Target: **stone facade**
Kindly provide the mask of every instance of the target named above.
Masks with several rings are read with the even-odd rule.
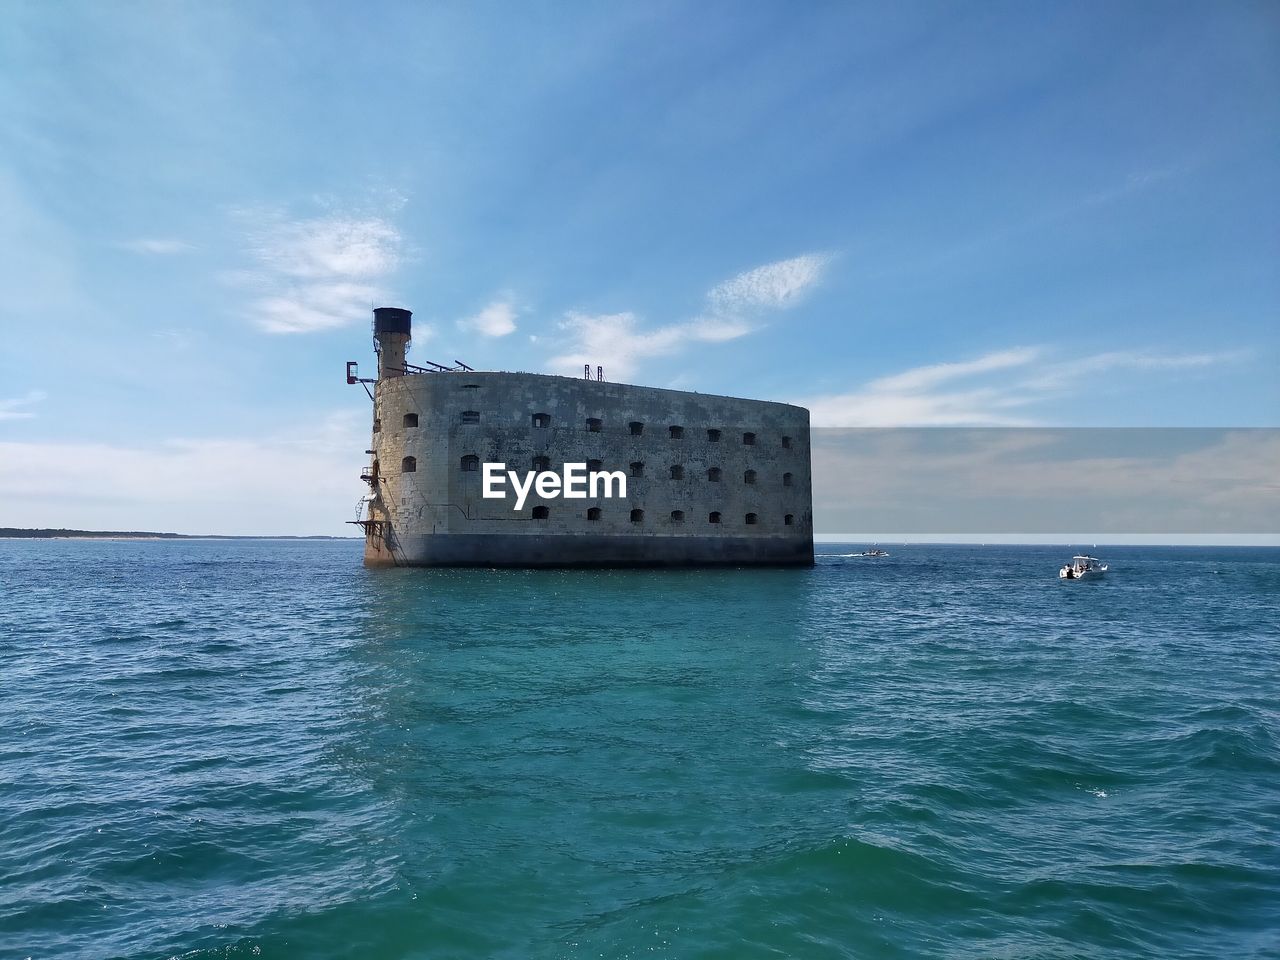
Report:
[[[598,566],[809,565],[813,563],[809,414],[805,409],[791,405],[563,377],[521,373],[455,371],[381,377],[377,383],[365,561],[367,565]],[[513,499],[483,499],[481,464],[500,461],[511,471],[560,470],[565,462],[593,463],[593,468],[627,473],[627,497],[606,499],[540,499],[532,490],[521,511],[512,510]]]

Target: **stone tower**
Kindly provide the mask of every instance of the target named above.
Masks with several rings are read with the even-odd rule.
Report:
[[[378,355],[378,366],[377,377],[379,381],[404,375],[407,349],[411,336],[411,324],[412,312],[406,309],[391,307],[379,307],[374,310],[374,330],[375,348]]]

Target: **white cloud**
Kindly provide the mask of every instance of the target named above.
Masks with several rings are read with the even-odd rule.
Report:
[[[814,435],[814,513],[827,530],[858,529],[913,531],[917,533],[1044,532],[1078,530],[1161,533],[1278,531],[1280,519],[1277,477],[1280,473],[1280,431],[1272,429],[1039,429],[893,430],[826,430]]]
[[[24,408],[34,405],[45,399],[46,395],[43,391],[33,390],[20,397],[0,400],[0,421],[26,419],[31,419],[35,417],[35,413]]]
[[[506,336],[514,332],[517,328],[516,321],[518,315],[510,302],[505,300],[496,300],[485,307],[473,316],[458,321],[459,328],[465,331],[471,331],[486,337],[496,338]]]
[[[1165,355],[1133,351],[1116,351],[1063,360],[1051,359],[1049,351],[1036,347],[1017,347],[986,354],[971,360],[926,365],[872,380],[853,391],[807,398],[796,401],[810,409],[814,426],[839,427],[963,426],[1028,426],[1044,422],[1030,408],[1068,395],[1090,377],[1119,370],[1162,371],[1202,368],[1237,361],[1248,354],[1242,351]]]
[[[823,271],[832,258],[829,253],[812,253],[767,264],[745,271],[711,289],[708,294],[708,301],[717,313],[733,313],[760,308],[782,308],[797,302],[803,294],[820,280]]]
[[[367,316],[370,307],[388,296],[383,285],[401,264],[402,237],[394,225],[383,217],[335,215],[310,219],[286,220],[274,215],[243,215],[251,221],[247,248],[256,266],[235,276],[237,281],[259,292],[249,307],[250,316],[259,327],[269,333],[304,333],[344,326]]]
[[[662,356],[671,356],[695,343],[722,343],[745,336],[756,329],[755,319],[762,311],[790,306],[820,279],[823,270],[832,257],[826,253],[813,253],[753,268],[713,287],[707,294],[704,314],[690,320],[643,331],[634,312],[589,315],[571,311],[558,326],[574,341],[568,351],[552,358],[549,363],[560,373],[579,376],[584,364],[602,365],[610,379],[625,379],[633,376],[643,361]]]
[[[867,385],[868,390],[885,393],[915,391],[972,375],[997,371],[1025,365],[1034,360],[1040,352],[1037,348],[1021,347],[991,353],[970,361],[941,363],[915,368],[902,373],[874,380]]]
[[[172,255],[185,253],[194,249],[193,245],[175,238],[140,238],[123,242],[122,247],[133,252],[154,255]]]
[[[577,351],[552,358],[550,362],[557,372],[573,376],[579,375],[584,365],[602,365],[609,380],[622,380],[632,376],[642,361],[675,353],[689,344],[699,342],[723,342],[743,335],[751,329],[744,324],[736,325],[729,321],[700,319],[644,331],[637,329],[637,319],[633,313],[594,315],[571,313],[560,324],[561,329],[569,332],[577,342]]]
[[[0,442],[0,496],[23,520],[23,526],[229,534],[351,534],[359,531],[343,522],[355,519],[356,503],[366,488],[357,480],[368,438],[368,408],[312,417],[314,425],[310,430],[277,435],[168,440],[155,444],[119,445],[72,442]],[[56,471],[47,470],[50,463],[60,464]]]

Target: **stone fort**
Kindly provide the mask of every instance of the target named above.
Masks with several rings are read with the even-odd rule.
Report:
[[[348,382],[372,384],[373,422],[370,465],[361,475],[370,487],[361,507],[367,566],[646,567],[740,565],[808,566],[813,563],[809,412],[799,406],[610,382],[530,373],[478,371],[463,366],[423,368],[406,362],[412,312],[386,307],[374,310],[374,337],[378,358],[377,381],[359,380],[348,363]],[[588,469],[626,472],[626,498],[545,499],[532,492],[518,512],[509,500],[482,497],[482,464],[499,462],[518,472],[560,470],[564,463],[586,463]]]

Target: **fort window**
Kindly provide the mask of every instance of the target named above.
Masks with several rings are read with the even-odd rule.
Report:
[[[748,525],[753,525],[757,524],[758,520],[757,514],[753,513],[747,513],[745,517],[745,523]]]
[[[784,436],[781,438],[782,442],[782,447],[785,449],[790,449],[792,446],[792,438],[789,436]]]
[[[460,422],[464,424],[476,424],[480,422],[480,412],[472,410],[462,411],[460,415]]]
[[[743,445],[755,445],[756,435],[751,432],[745,432],[743,435]]]
[[[719,467],[708,468],[707,475],[707,480],[710,482],[720,482],[722,471]]]
[[[602,426],[602,420],[597,418],[588,418],[586,421],[586,428],[588,432],[601,432]]]
[[[630,468],[630,475],[633,477],[642,477],[644,473],[644,463],[638,461],[636,462],[631,462],[629,466]]]
[[[783,486],[789,487],[792,486],[793,478],[793,474],[789,472],[783,473]]]
[[[678,465],[673,465],[670,469],[670,479],[675,480],[680,480],[684,478],[684,471],[682,466]]]
[[[718,429],[707,429],[707,438],[708,442],[719,442],[721,439],[721,431]]]
[[[546,471],[550,470],[551,464],[550,458],[546,456],[537,456],[533,458],[532,467],[534,471]]]
[[[682,439],[684,435],[684,430],[683,426],[675,425],[669,426],[670,439]]]
[[[753,470],[747,470],[744,474],[744,483],[752,485],[756,483],[757,473]]]
[[[794,521],[794,516],[791,514],[786,514],[784,517],[784,525],[788,526],[793,525]]]
[[[642,522],[644,518],[644,511],[641,509],[634,509],[630,511],[630,518],[631,522],[636,523]]]
[[[645,425],[641,422],[634,421],[629,423],[629,432],[631,436],[642,436]]]
[[[713,524],[717,524],[721,523],[721,512],[711,512],[708,517],[708,522]]]
[[[673,510],[671,513],[671,521],[677,523],[682,523],[684,520],[684,512],[680,510]]]
[[[467,383],[469,384],[464,384],[463,389],[479,389],[481,385],[473,383]]]
[[[401,473],[409,473],[416,472],[416,458],[411,456],[403,458],[401,468]]]
[[[602,513],[601,508],[597,507],[592,507],[587,510],[586,516],[588,521],[600,521]]]
[[[479,471],[480,461],[477,455],[472,454],[463,456],[460,462],[461,470],[465,472],[475,472]]]
[[[418,427],[418,414],[414,413],[406,413],[403,418],[403,426],[406,428],[414,428]]]
[[[532,415],[532,425],[536,428],[546,428],[550,426],[551,418],[549,414],[545,413],[536,413]]]
[[[373,425],[373,432],[376,433],[380,432],[381,428],[381,422],[380,418],[375,418]]]
[[[536,520],[540,519],[544,520],[549,518],[549,508],[546,506],[535,506],[532,510],[532,518]]]

